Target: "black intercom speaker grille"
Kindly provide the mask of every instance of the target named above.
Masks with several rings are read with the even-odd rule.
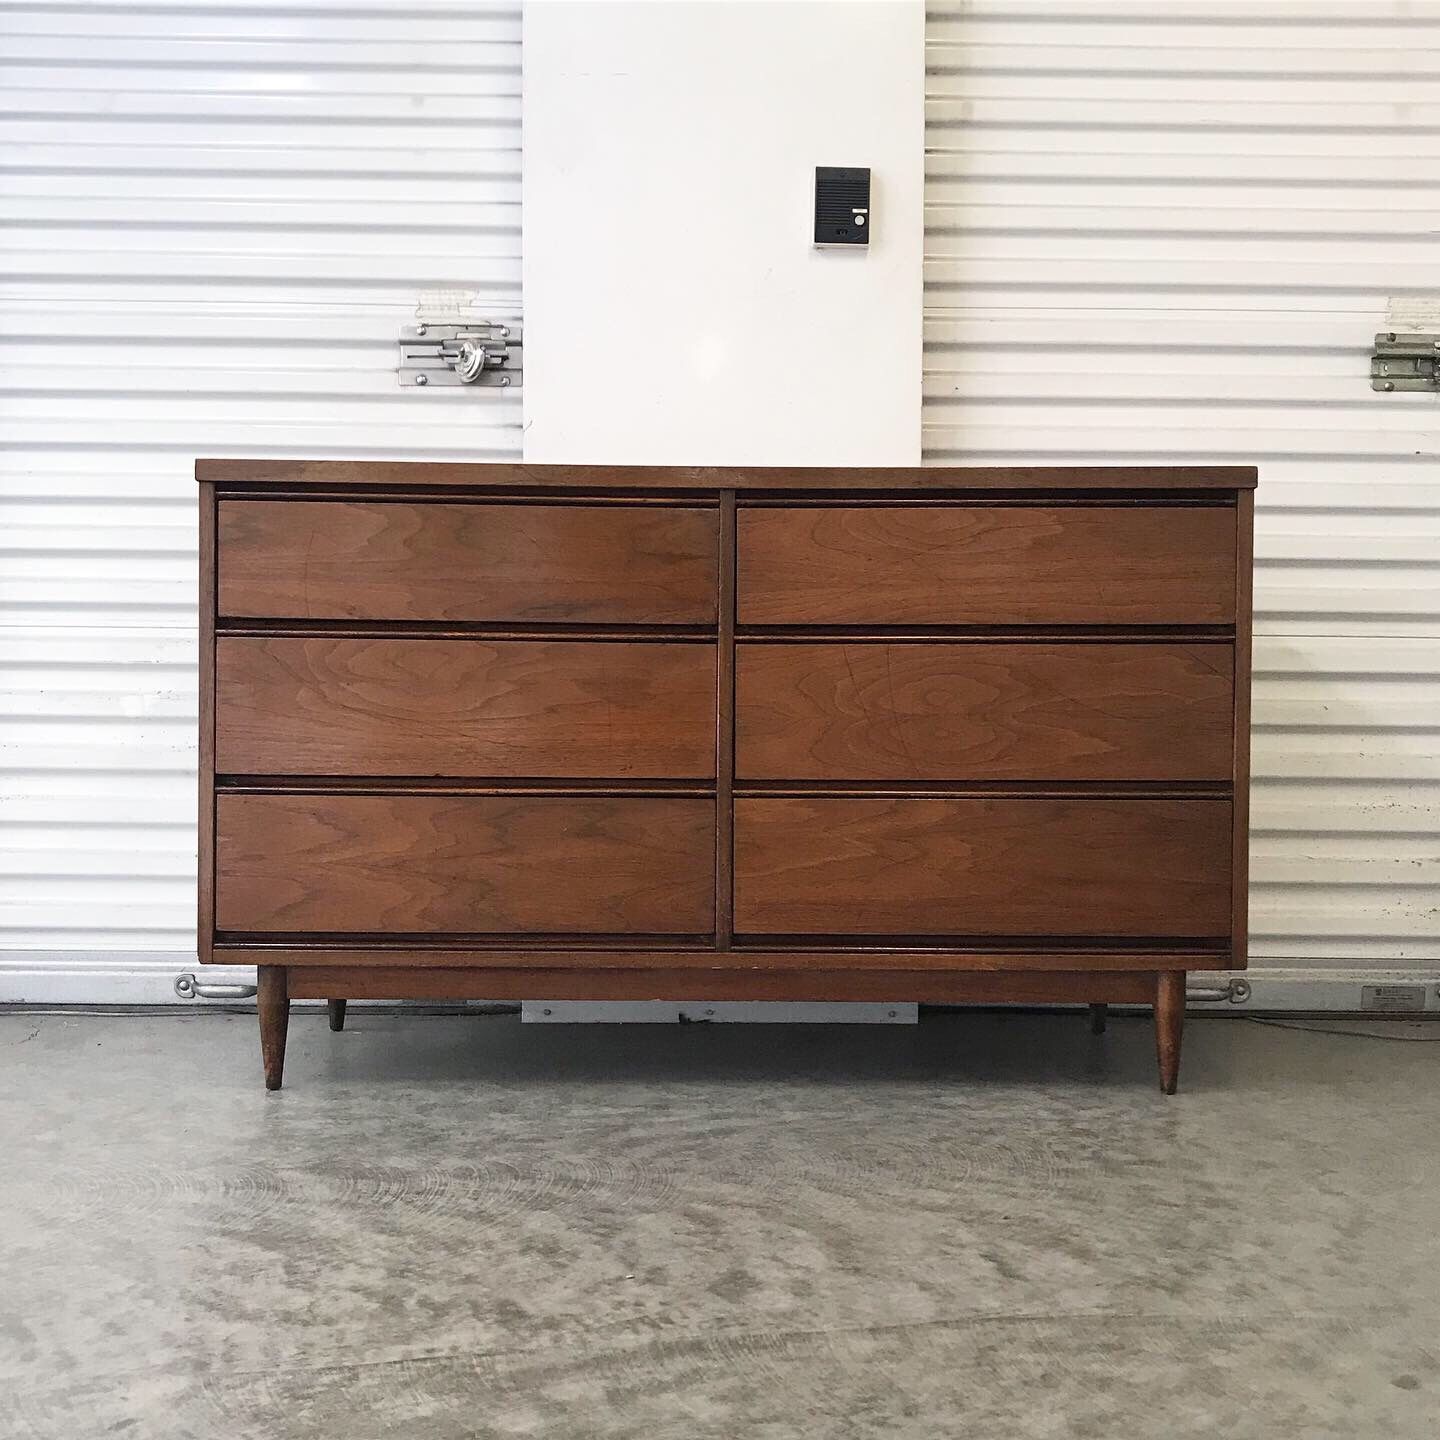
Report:
[[[867,243],[870,227],[870,171],[868,167],[817,167],[815,183],[815,244],[850,244],[863,245]]]

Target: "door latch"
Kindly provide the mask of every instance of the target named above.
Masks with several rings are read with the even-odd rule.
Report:
[[[1248,980],[1241,978],[1233,978],[1220,985],[1209,986],[1187,987],[1185,998],[1187,1003],[1219,1003],[1246,1004],[1252,997],[1252,988]]]
[[[235,1000],[253,997],[257,992],[257,985],[241,983],[216,983],[199,981],[193,972],[185,972],[176,977],[173,988],[176,995],[183,999]]]
[[[402,329],[397,373],[401,387],[448,386],[471,386],[505,388],[521,383],[521,346],[518,325],[476,321],[463,324],[420,324]]]
[[[1440,391],[1440,371],[1436,368],[1440,356],[1440,334],[1430,333],[1399,334],[1388,332],[1375,335],[1375,349],[1371,361],[1372,390],[1381,391]]]

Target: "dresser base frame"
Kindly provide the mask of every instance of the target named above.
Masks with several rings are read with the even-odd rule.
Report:
[[[290,1000],[324,999],[330,1002],[332,1019],[348,999],[419,1000],[498,999],[728,1001],[732,1000],[913,1002],[937,1004],[1146,1004],[1154,1006],[1160,1088],[1174,1095],[1178,1078],[1186,977],[1183,969],[1062,970],[882,968],[876,964],[855,968],[856,955],[837,954],[824,957],[830,968],[817,969],[813,953],[794,956],[810,963],[785,969],[741,965],[741,951],[722,956],[670,956],[671,968],[635,962],[667,957],[630,955],[631,964],[578,968],[573,957],[570,965],[516,964],[477,966],[473,964],[385,965],[380,954],[365,964],[326,963],[329,958],[317,952],[303,964],[258,964],[258,1007],[266,1088],[281,1088]]]

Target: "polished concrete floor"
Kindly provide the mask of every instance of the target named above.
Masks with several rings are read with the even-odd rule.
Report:
[[[285,1091],[261,1089],[254,1016],[0,1016],[0,1428],[6,1439],[441,1440],[542,1436],[565,1440],[856,1440],[860,1437],[1152,1440],[1433,1440],[1440,1431],[1440,1051],[1415,1024],[1373,1038],[1307,1033],[1232,1020],[1191,1022],[1179,1097],[1156,1093],[1148,1021],[1121,1017],[1098,1039],[1076,1015],[935,1015],[914,1028],[522,1027],[513,1016],[401,1017],[356,1011],[343,1035],[312,1012],[293,1018]]]

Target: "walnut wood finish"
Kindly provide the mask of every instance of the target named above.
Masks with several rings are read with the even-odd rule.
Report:
[[[1235,612],[1236,510],[1232,507],[1015,506],[743,507],[738,524],[738,617],[741,625],[1229,624]]]
[[[266,1089],[273,1091],[282,1088],[290,1003],[286,967],[274,965],[260,965],[257,971],[257,1010],[259,1019],[262,1061]]]
[[[221,774],[542,777],[711,777],[715,774],[716,654],[715,644],[405,638],[221,637],[218,643],[216,767]]]
[[[326,940],[245,942],[221,941],[215,954],[227,964],[271,964],[289,967],[359,969],[565,970],[744,969],[804,972],[855,971],[907,972],[1146,973],[1181,965],[1191,969],[1227,968],[1226,954],[1172,946],[1125,948],[1101,944],[1048,942],[1045,949],[1031,944],[1001,949],[972,949],[931,943],[931,948],[913,948],[916,942],[826,940],[824,949],[740,941],[728,952],[697,944],[688,949],[678,943],[666,948],[602,946],[577,939],[558,949],[551,943],[461,944],[452,939],[406,944],[389,935],[378,941],[366,937],[350,945]]]
[[[721,553],[718,602],[718,677],[715,714],[716,784],[715,945],[720,951],[729,948],[733,937],[733,793],[735,766],[735,550],[736,496],[731,490],[721,496],[720,513]]]
[[[1173,1095],[1177,1090],[1185,1005],[1185,971],[1166,971],[1158,974],[1155,1001],[1155,1029],[1160,1088],[1166,1095]]]
[[[217,929],[230,932],[687,934],[711,931],[713,924],[713,801],[642,797],[437,796],[422,794],[221,794],[217,830]]]
[[[213,485],[203,484],[199,487],[198,523],[198,664],[199,686],[198,729],[197,902],[197,957],[200,964],[212,962],[214,919],[214,832],[215,828],[214,753],[216,726],[215,661],[216,533],[216,501]]]
[[[718,528],[715,510],[690,508],[332,501],[221,500],[219,507],[219,612],[221,616],[416,621],[714,624]]]
[[[322,998],[340,988],[356,999],[462,999],[483,996],[490,999],[623,1000],[812,1000],[819,996],[832,1000],[871,1002],[1081,1004],[1097,996],[1110,1003],[1151,1004],[1157,991],[1154,974],[1077,972],[992,974],[983,972],[889,974],[879,971],[851,971],[838,964],[833,970],[802,973],[735,968],[630,971],[444,969],[402,968],[332,968],[322,964],[291,969],[289,985],[293,999]]]
[[[1237,624],[1234,650],[1235,700],[1233,719],[1234,745],[1232,855],[1232,915],[1231,936],[1232,968],[1241,969],[1247,965],[1248,943],[1249,841],[1251,721],[1252,613],[1254,493],[1247,491],[1237,495],[1236,615],[1244,618],[1244,624]]]
[[[913,934],[971,936],[1073,935],[1077,936],[1198,937],[1225,935],[1230,924],[1229,802],[1210,799],[740,798],[735,801],[735,911],[737,932],[748,934]]]
[[[289,998],[322,998],[338,1027],[348,998],[797,999],[1060,1003],[1153,1005],[1161,1088],[1175,1088],[1186,972],[1244,965],[1252,467],[865,469],[528,466],[247,460],[201,462],[200,948],[202,960],[257,965],[265,1080],[280,1084]]]
[[[1229,645],[874,643],[740,644],[737,653],[736,770],[740,779],[851,780],[1228,780],[1232,765],[1232,653]]]
[[[662,491],[849,491],[916,492],[951,491],[1233,491],[1256,486],[1255,466],[877,467],[699,467],[318,460],[204,458],[196,461],[196,480],[222,485],[289,488],[297,485],[356,486],[396,489],[458,486],[491,489]]]

